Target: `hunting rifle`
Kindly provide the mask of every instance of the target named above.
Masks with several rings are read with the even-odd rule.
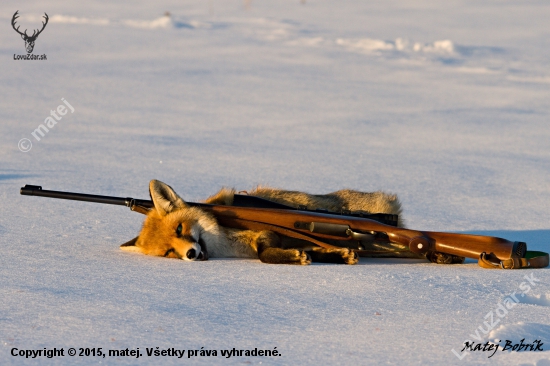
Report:
[[[335,248],[325,240],[349,241],[353,243],[362,242],[383,242],[400,244],[416,254],[423,255],[431,261],[441,263],[462,263],[464,257],[477,259],[480,266],[487,268],[515,269],[524,268],[543,268],[549,265],[549,255],[543,252],[527,251],[526,242],[513,242],[497,237],[411,230],[397,227],[397,216],[385,214],[370,214],[346,212],[338,213],[319,210],[311,211],[304,207],[298,209],[257,197],[236,194],[233,206],[186,202],[187,205],[198,207],[214,215],[222,226],[240,229],[263,230],[272,230],[282,235],[309,241],[323,247]],[[22,195],[38,196],[128,206],[131,210],[145,214],[154,207],[152,201],[148,200],[45,190],[41,186],[27,185],[19,190]],[[370,252],[356,246],[355,249],[359,255],[368,255]]]

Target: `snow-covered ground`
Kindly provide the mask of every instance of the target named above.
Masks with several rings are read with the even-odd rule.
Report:
[[[148,182],[155,177],[171,185],[187,200],[201,200],[224,185],[243,190],[262,184],[320,194],[346,187],[365,191],[383,189],[400,195],[407,225],[414,229],[479,233],[528,242],[529,249],[547,250],[550,233],[550,5],[546,0],[434,1],[225,0],[72,2],[3,0],[0,5],[0,197],[3,207],[0,222],[0,364],[301,364],[447,364],[550,365],[550,270],[494,271],[479,268],[474,261],[454,266],[440,266],[415,260],[363,259],[355,266],[313,264],[307,267],[265,265],[256,260],[212,260],[194,263],[122,253],[117,246],[136,235],[144,217],[121,207],[19,196],[19,187],[30,183],[49,189],[146,198]],[[544,341],[543,352],[476,352],[460,354],[464,340],[520,342]],[[24,43],[9,22],[18,9],[20,30],[38,28],[46,11],[50,22],[36,41],[34,55],[47,54],[47,61],[14,60],[14,55],[25,54]],[[140,349],[144,357],[69,357],[68,348]],[[73,107],[38,142],[31,134],[64,100]],[[217,351],[217,356],[146,357],[146,348]],[[221,349],[276,349],[280,357],[222,357]],[[27,359],[11,355],[12,350],[35,350],[64,348],[66,357]],[[507,312],[500,307],[513,294],[520,302]],[[21,152],[17,143],[26,137],[33,144],[29,152]]]

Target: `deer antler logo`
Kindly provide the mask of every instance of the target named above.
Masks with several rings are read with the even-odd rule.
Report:
[[[48,14],[44,13],[45,22],[42,22],[43,26],[41,30],[35,30],[31,36],[27,35],[27,30],[23,33],[19,31],[19,25],[16,29],[16,20],[19,16],[17,10],[13,15],[11,23],[14,30],[21,35],[22,38],[25,42],[25,46],[28,54],[32,53],[34,46],[36,40],[39,34],[43,31],[47,24],[49,19]]]

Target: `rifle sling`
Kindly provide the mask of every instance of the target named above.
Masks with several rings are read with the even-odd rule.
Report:
[[[276,225],[253,221],[226,217],[217,217],[218,220],[222,226],[226,226],[232,228],[252,230],[256,231],[269,230],[285,236],[307,241],[319,246],[329,249],[341,249],[341,247],[334,246],[326,243],[304,234]]]
[[[363,254],[386,253],[386,251],[374,250],[359,250],[338,246],[332,245],[316,239],[312,237],[280,226],[248,220],[222,217],[218,217],[218,220],[222,226],[226,226],[232,228],[251,230],[257,231],[266,230],[272,231],[288,237],[303,240],[327,249],[349,249],[357,252],[360,256]]]

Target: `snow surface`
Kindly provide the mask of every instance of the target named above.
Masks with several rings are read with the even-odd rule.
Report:
[[[3,0],[0,6],[0,93],[0,196],[3,206],[0,222],[0,365],[133,364],[437,364],[550,365],[550,270],[494,271],[479,268],[474,261],[454,266],[439,266],[415,260],[363,259],[355,266],[313,264],[307,267],[265,265],[256,260],[219,259],[193,263],[123,253],[117,246],[138,233],[143,217],[122,207],[19,196],[19,188],[26,184],[42,185],[46,189],[146,198],[148,182],[155,177],[171,185],[187,200],[200,200],[225,185],[245,190],[259,184],[322,193],[346,187],[365,191],[383,189],[400,195],[407,225],[414,229],[476,233],[526,241],[530,249],[548,250],[550,193],[550,6],[546,0],[362,1],[294,0],[109,2],[19,1]],[[26,359],[11,356],[11,350],[45,348],[100,347],[104,350],[151,347],[188,349],[275,349],[282,354],[277,357],[110,358],[76,357]],[[547,342],[541,352],[471,352],[460,359],[453,353],[478,336],[482,342],[506,339]],[[10,18],[19,9],[21,29],[39,26],[44,11],[51,20],[36,42],[34,54],[47,54],[47,61],[15,61],[12,56],[26,53],[22,39],[11,29]],[[527,274],[539,280],[490,330],[483,324],[505,299],[519,290]],[[74,106],[39,142],[30,135],[63,100]],[[21,152],[16,145],[24,137],[34,144],[29,152]]]

